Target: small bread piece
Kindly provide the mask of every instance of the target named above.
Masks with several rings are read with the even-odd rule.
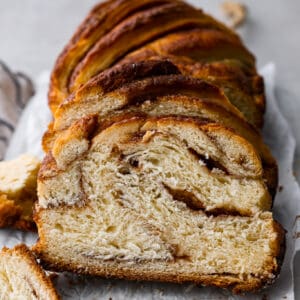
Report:
[[[40,161],[32,155],[24,154],[13,160],[0,162],[0,227],[14,227],[23,230],[36,230],[36,226],[32,218],[33,203],[37,200],[37,176],[40,165]]]
[[[284,237],[283,229],[273,220],[271,212],[266,212],[270,207],[270,199],[262,178],[262,166],[255,149],[244,139],[220,125],[209,123],[201,123],[189,118],[139,118],[125,119],[99,132],[96,118],[88,117],[79,121],[76,128],[62,139],[55,153],[55,159],[50,152],[42,163],[38,186],[39,198],[35,216],[40,238],[34,249],[46,267],[61,270],[68,270],[87,274],[130,279],[182,282],[189,281],[196,283],[231,288],[236,292],[256,290],[273,281],[279,271]]]
[[[247,17],[247,8],[244,4],[233,1],[225,1],[225,2],[221,4],[221,9],[228,20],[229,18],[230,27],[233,28],[237,28],[245,22]]]
[[[0,253],[0,291],[1,299],[11,299],[34,300],[56,300],[60,299],[51,281],[42,269],[37,263],[35,258],[26,245],[20,244],[11,249],[4,247]]]

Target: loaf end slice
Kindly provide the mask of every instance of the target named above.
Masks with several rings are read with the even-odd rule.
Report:
[[[20,244],[11,249],[4,247],[0,254],[0,291],[1,299],[31,299],[56,300],[60,299],[51,281],[42,269],[37,263],[35,258],[30,250],[24,244]]]
[[[44,267],[52,270],[73,272],[110,278],[144,281],[155,281],[181,283],[187,282],[204,285],[230,289],[235,293],[256,292],[274,283],[280,271],[285,248],[284,231],[280,225],[273,220],[271,213],[267,212],[252,217],[228,216],[221,216],[213,217],[198,213],[197,222],[191,212],[181,212],[172,219],[166,216],[157,226],[167,220],[171,222],[165,228],[147,227],[145,216],[140,217],[131,211],[125,212],[117,206],[114,207],[115,212],[104,210],[97,211],[93,205],[82,210],[74,209],[58,209],[54,211],[46,210],[39,215],[39,222],[49,223],[43,227],[41,240],[34,249]],[[79,219],[86,218],[90,219],[82,225],[76,222],[76,214]],[[83,229],[85,233],[74,230],[71,226]],[[172,228],[178,221],[182,222],[179,228]],[[90,228],[99,232],[87,234]],[[109,214],[104,221],[100,214]],[[60,235],[62,237],[55,242],[54,238]],[[106,241],[100,244],[101,237]],[[149,220],[152,224],[157,220]]]

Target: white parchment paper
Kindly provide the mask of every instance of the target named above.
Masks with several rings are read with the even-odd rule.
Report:
[[[293,260],[295,253],[300,247],[300,242],[296,231],[300,230],[300,222],[297,223],[296,218],[300,213],[300,192],[299,187],[293,175],[292,165],[295,148],[295,142],[287,122],[279,111],[275,97],[274,93],[275,79],[275,67],[272,63],[260,70],[265,79],[267,98],[267,111],[265,117],[264,138],[271,149],[278,162],[279,168],[279,182],[280,190],[277,194],[274,204],[274,216],[284,227],[287,231],[287,248],[280,276],[274,285],[259,294],[243,296],[232,295],[227,291],[213,288],[201,287],[189,284],[180,285],[145,282],[130,282],[122,280],[110,280],[87,277],[80,277],[67,273],[59,275],[55,280],[56,287],[64,299],[135,299],[231,299],[294,299]],[[21,153],[28,152],[43,157],[40,145],[41,136],[46,129],[51,116],[46,105],[46,96],[48,85],[49,74],[45,73],[40,77],[37,88],[37,93],[25,110],[6,154],[7,159],[13,158]],[[36,235],[13,230],[0,230],[0,247],[5,245],[9,247],[21,242],[29,244],[35,243]]]

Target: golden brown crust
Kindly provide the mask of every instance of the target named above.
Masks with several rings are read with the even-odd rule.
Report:
[[[4,228],[11,227],[22,230],[29,231],[36,231],[36,226],[32,218],[32,215],[28,215],[24,210],[24,207],[13,200],[8,199],[6,194],[2,194],[0,197],[0,228]],[[32,208],[35,200],[31,200],[27,205],[31,205]]]
[[[131,268],[122,267],[118,265],[104,265],[103,268],[94,268],[90,265],[89,270],[85,267],[80,267],[75,264],[63,262],[58,262],[54,260],[39,248],[39,243],[34,249],[41,260],[41,264],[47,269],[58,271],[68,271],[80,274],[99,276],[107,278],[111,278],[142,281],[150,281],[169,282],[181,284],[184,283],[191,283],[206,286],[213,286],[221,288],[226,288],[237,294],[248,292],[256,292],[273,283],[274,279],[270,280],[269,278],[259,278],[252,276],[246,280],[240,278],[234,274],[215,274],[201,275],[193,273],[180,274],[180,273],[167,274],[163,272],[159,273],[146,271],[142,271]]]
[[[117,24],[132,13],[145,8],[172,2],[177,0],[142,0],[138,1],[116,0],[114,1],[107,1],[94,7],[79,27],[56,61],[51,77],[50,87],[48,96],[49,100],[49,104],[53,114],[56,108],[56,107],[68,94],[68,85],[69,79],[74,69],[78,63],[84,56],[87,52],[102,36],[113,28]]]
[[[261,128],[263,123],[263,115],[265,108],[265,104],[263,82],[262,78],[256,74],[254,57],[242,46],[238,43],[230,36],[215,30],[200,30],[194,29],[192,30],[179,32],[168,35],[139,49],[125,57],[119,64],[161,57],[168,58],[177,65],[183,74],[206,80],[216,85],[224,90],[230,100],[247,118],[250,122],[258,128]]]
[[[208,30],[201,30],[195,29],[188,31],[184,31],[181,33],[175,33],[170,35],[165,41],[162,39],[152,46],[160,48],[163,53],[167,53],[178,56],[186,56],[195,61],[211,60],[235,59],[241,62],[245,69],[250,73],[255,69],[255,58],[243,45],[230,36],[218,31],[210,29]]]
[[[77,81],[76,87],[80,83],[85,83],[89,78],[110,65],[118,57],[134,47],[140,46],[154,37],[170,31],[188,26],[192,26],[204,28],[215,28],[228,34],[238,41],[240,40],[235,33],[223,25],[212,18],[184,3],[180,1],[142,1],[127,1],[130,2],[139,2],[141,5],[134,4],[126,6],[122,1],[111,1],[102,7],[103,14],[94,18],[92,13],[82,25],[78,32],[60,56],[57,62],[51,78],[51,83],[49,93],[49,103],[54,113],[56,106],[68,95],[68,84],[72,72],[73,82]],[[97,25],[93,26],[93,23],[99,24],[99,18],[104,20],[103,26]],[[137,11],[133,16],[121,21],[127,16]],[[84,76],[81,80],[76,74]],[[90,66],[84,70],[85,65]],[[120,2],[118,7],[115,2]],[[73,72],[76,66],[77,71]],[[144,7],[149,8],[143,10]],[[133,36],[132,40],[129,36]]]
[[[236,89],[241,91],[248,95],[253,96],[255,104],[259,110],[256,112],[263,114],[265,110],[264,87],[262,77],[256,74],[250,75],[245,74],[236,60],[228,60],[206,63],[192,63],[180,62],[180,58],[178,57],[177,63],[175,63],[179,68],[183,74],[188,74],[196,78],[203,78],[201,79],[209,78],[208,81],[212,80],[214,82],[219,86],[218,82],[222,83],[225,85],[232,86]]]
[[[164,60],[158,59],[160,60],[153,60],[145,61],[133,62],[117,65],[104,71],[98,75],[94,77],[63,101],[54,115],[55,119],[60,118],[62,113],[60,107],[63,107],[69,103],[73,101],[82,101],[82,98],[87,97],[90,95],[99,95],[110,92],[134,81],[141,80],[150,77],[165,75],[180,74],[180,72],[176,66],[166,59]]]
[[[60,298],[55,289],[50,279],[39,265],[37,264],[36,259],[32,252],[28,248],[25,244],[20,244],[15,246],[15,247],[11,249],[4,247],[0,253],[0,257],[7,259],[10,257],[17,257],[21,260],[25,262],[28,266],[31,272],[30,272],[29,276],[34,277],[42,287],[46,294],[47,293],[49,297],[48,299],[58,300]],[[15,267],[18,268],[18,266]]]
[[[144,79],[148,77],[164,75],[180,74],[179,69],[172,63],[167,59],[162,60],[162,59],[157,60],[153,59],[151,60],[141,61],[122,64],[119,64],[102,72],[96,76],[91,79],[84,87],[80,88],[81,91],[85,89],[89,90],[94,88],[101,91],[105,93],[110,92],[120,87],[133,81]]]
[[[112,98],[123,99],[124,104],[137,103],[145,98],[149,100],[158,96],[165,95],[189,95],[216,102],[225,107],[229,110],[241,116],[241,113],[232,105],[219,88],[202,80],[181,75],[161,75],[159,76],[151,77],[126,84],[111,92],[108,96]],[[103,91],[102,82],[95,80],[93,80],[80,88],[63,103],[60,106],[55,114],[55,118],[54,129],[64,129],[66,120],[65,114],[69,108],[74,109],[77,105],[79,108],[82,103],[90,103],[100,101],[103,99]]]
[[[135,61],[144,60],[154,56],[177,57],[184,57],[190,59],[190,62],[210,62],[226,60],[236,60],[244,72],[248,75],[256,74],[255,67],[255,58],[236,38],[223,32],[213,29],[190,29],[168,34],[158,39],[133,52],[128,54],[120,63],[128,61]]]
[[[22,211],[21,207],[15,204],[14,201],[7,199],[7,195],[1,195],[0,198],[0,227],[9,227],[11,226],[20,218]]]

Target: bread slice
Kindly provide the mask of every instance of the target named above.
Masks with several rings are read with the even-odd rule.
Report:
[[[174,30],[187,27],[214,28],[226,32],[238,41],[240,40],[235,33],[200,10],[195,9],[182,1],[167,1],[149,0],[135,1],[116,0],[112,1],[108,1],[93,10],[80,27],[69,44],[60,56],[53,71],[49,94],[49,102],[50,106],[54,112],[58,104],[67,96],[69,91],[72,91],[81,84],[84,83],[94,75],[108,67],[124,55],[134,48],[139,47],[157,37]]]
[[[200,123],[188,118],[138,118],[126,119],[99,132],[95,119],[86,117],[77,123],[77,128],[62,140],[54,157],[49,153],[44,161],[39,176],[39,200],[35,216],[40,238],[34,249],[45,266],[59,270],[68,270],[87,274],[130,279],[183,282],[188,281],[203,284],[231,288],[236,292],[255,290],[273,281],[279,270],[284,234],[282,229],[272,218],[271,213],[264,211],[270,209],[270,198],[262,180],[262,167],[256,151],[247,141],[220,125],[208,123]]]
[[[263,167],[263,175],[270,193],[273,197],[276,191],[278,174],[277,166],[276,162],[267,146],[264,143],[260,135],[246,122],[238,116],[233,113],[226,110],[223,107],[209,101],[187,96],[179,95],[174,96],[162,96],[155,99],[132,104],[119,109],[113,110],[102,115],[99,111],[97,115],[102,128],[104,128],[119,120],[129,116],[141,115],[158,116],[183,116],[192,117],[198,120],[214,122],[232,129],[239,135],[248,140],[254,146],[261,158]],[[69,134],[62,131],[54,131],[52,130],[45,134],[43,140],[45,147],[48,151],[59,149],[60,145],[60,135],[63,140],[64,136]],[[76,122],[73,126],[76,128]],[[72,127],[69,131],[73,131]]]
[[[169,59],[178,66],[180,70],[184,75],[191,76],[205,80],[214,84],[221,88],[229,99],[244,115],[249,122],[258,128],[261,128],[263,124],[263,115],[265,108],[265,104],[263,82],[262,78],[256,73],[255,66],[255,61],[253,57],[243,46],[238,43],[230,36],[220,31],[209,29],[193,29],[167,35],[129,54],[119,62],[120,64],[136,62],[160,57]]]
[[[169,117],[165,118],[151,118],[147,121],[142,118],[135,118],[116,123],[92,139],[92,145],[99,143],[114,148],[114,152],[120,152],[117,156],[121,163],[116,169],[127,167],[128,162],[122,160],[123,154],[121,148],[122,139],[129,139],[127,147],[131,146],[131,139],[134,147],[149,147],[149,141],[135,136],[158,136],[153,142],[153,147],[158,147],[161,138],[161,153],[157,153],[158,166],[151,162],[147,163],[147,172],[155,172],[158,167],[160,176],[164,176],[165,168],[175,168],[170,175],[170,179],[166,178],[166,185],[171,187],[173,182],[178,182],[183,190],[188,189],[190,193],[197,195],[198,201],[203,204],[205,209],[210,212],[220,209],[245,215],[253,214],[264,209],[268,210],[271,205],[271,199],[263,179],[263,171],[261,161],[255,148],[247,141],[233,132],[218,124],[210,123],[200,123],[192,119],[186,118]],[[77,200],[82,196],[82,192],[76,183],[80,176],[78,168],[74,169],[70,166],[80,164],[80,156],[89,150],[90,141],[94,132],[98,132],[97,119],[92,117],[85,117],[78,122],[58,138],[51,152],[43,164],[39,176],[39,203],[57,201],[57,197],[65,202]],[[180,152],[180,159],[187,162],[183,165],[172,162],[172,155]],[[194,180],[194,187],[188,187],[193,172],[199,173],[199,178]],[[63,198],[56,196],[64,192],[66,175],[69,195]],[[171,144],[174,148],[171,152],[163,152],[164,143]],[[201,190],[202,176],[206,178],[209,188]],[[71,174],[61,171],[71,168]],[[185,168],[187,173],[182,173],[181,168]],[[173,189],[180,189],[175,183]],[[100,165],[105,165],[106,161],[101,161]],[[52,190],[53,185],[57,185],[56,190]],[[168,141],[163,140],[165,135]],[[74,179],[73,185],[69,182]],[[133,147],[132,152],[137,151]],[[101,142],[97,141],[101,138]]]
[[[119,79],[119,77],[125,77],[117,75],[113,72],[104,72],[99,76],[90,81],[79,89],[60,105],[55,114],[54,126],[54,130],[61,130],[67,128],[75,121],[89,114],[100,113],[103,115],[112,110],[119,109],[132,104],[147,100],[150,100],[156,97],[166,95],[185,95],[197,97],[201,99],[206,99],[212,103],[216,103],[224,107],[228,110],[242,117],[242,114],[232,105],[219,88],[202,80],[179,74],[168,74],[164,75],[156,74],[135,79],[135,78],[128,82]],[[126,69],[131,65],[123,65],[120,69],[121,74],[124,74]],[[141,63],[145,66],[150,62],[146,62]],[[135,72],[135,68],[131,68],[131,72]],[[114,85],[109,83],[114,81]]]
[[[245,121],[240,113],[227,99],[218,88],[201,80],[179,75],[178,70],[171,62],[164,60],[150,60],[148,61],[118,65],[102,73],[86,84],[59,106],[55,114],[55,121],[43,138],[43,147],[46,152],[50,151],[58,135],[78,119],[90,114],[96,114],[100,123],[108,125],[120,115],[148,114],[154,116],[167,115],[190,116],[205,120],[216,122],[233,129],[255,146],[262,160],[264,168],[264,176],[271,194],[275,194],[277,183],[277,165],[269,150],[256,130]]]
[[[0,291],[1,299],[15,299],[34,300],[38,299],[49,300],[53,300],[60,299],[51,281],[42,269],[37,263],[33,255],[26,245],[23,244],[15,246],[12,250],[4,247],[0,253]]]
[[[32,214],[33,205],[37,198],[37,176],[40,165],[40,161],[32,155],[24,154],[13,160],[0,162],[0,227],[14,227],[23,230],[37,230],[34,221],[33,223]]]
[[[194,62],[216,62],[226,60],[235,60],[239,62],[239,65],[246,74],[251,75],[256,74],[255,65],[255,58],[236,37],[225,32],[209,27],[211,28],[191,28],[167,34],[129,53],[121,62],[130,59],[134,61],[144,60],[157,55],[162,56],[185,57],[190,59]]]

